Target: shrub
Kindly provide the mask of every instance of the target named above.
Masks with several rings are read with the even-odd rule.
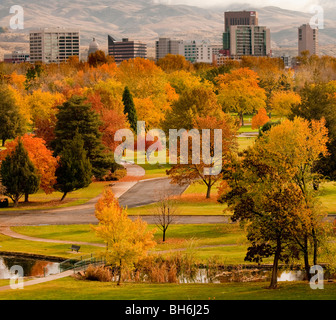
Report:
[[[110,268],[109,268],[102,266],[97,267],[95,266],[89,265],[87,269],[84,274],[83,278],[86,280],[95,281],[105,282],[109,282],[112,281],[113,277]]]

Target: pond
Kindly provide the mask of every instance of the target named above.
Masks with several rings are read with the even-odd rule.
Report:
[[[217,283],[240,282],[251,282],[270,281],[271,277],[271,271],[264,269],[243,269],[227,271],[210,272],[206,269],[198,269],[192,277],[186,277],[182,275],[178,278],[180,283]],[[293,281],[303,281],[305,278],[305,272],[300,270],[292,270],[288,271],[284,270],[278,272],[278,282]]]
[[[11,255],[6,256],[2,255],[0,258],[0,279],[10,279],[13,274],[9,270],[14,266],[21,266],[23,269],[24,277],[42,277],[58,273],[59,269],[59,262],[53,262],[49,261],[39,258],[40,259],[35,258],[16,256],[9,256]]]

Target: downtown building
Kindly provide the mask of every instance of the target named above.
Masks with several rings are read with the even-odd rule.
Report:
[[[309,24],[305,24],[298,28],[298,51],[299,57],[303,51],[309,51],[310,55],[318,55],[318,29],[313,29]]]
[[[271,56],[271,40],[270,29],[264,26],[259,26],[258,12],[254,11],[242,11],[240,12],[225,12],[224,22],[225,26],[225,31],[223,34],[223,50],[222,54],[225,56],[229,56],[235,58],[239,58],[243,56],[255,56],[260,57],[267,56]]]
[[[114,57],[116,63],[120,63],[126,60],[137,58],[142,58],[147,59],[147,45],[138,41],[131,41],[127,38],[123,38],[121,42],[116,41],[113,37],[109,35],[108,38],[108,55]]]
[[[50,63],[60,63],[65,62],[72,56],[79,56],[80,50],[80,34],[78,30],[63,28],[42,28],[44,29],[34,30],[30,31],[30,38],[29,42],[30,46],[30,62],[33,63],[37,62]]]
[[[8,54],[4,54],[4,62],[7,63],[11,63],[15,64],[20,63],[30,62],[30,55],[28,52],[18,51],[13,51],[13,52]]]
[[[168,54],[184,56],[186,60],[192,63],[205,63],[212,64],[214,60],[214,55],[218,54],[222,49],[222,45],[212,45],[209,41],[203,40],[172,40],[169,38],[160,38],[156,43],[156,61],[168,55]]]
[[[158,39],[160,40],[156,41],[155,48],[156,53],[155,55],[156,61],[167,56],[168,54],[177,55],[184,55],[183,48],[183,41],[179,40],[172,40],[169,38],[160,38]]]

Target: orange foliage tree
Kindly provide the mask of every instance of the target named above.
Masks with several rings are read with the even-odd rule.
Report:
[[[253,130],[258,129],[268,122],[269,122],[270,118],[268,116],[265,108],[260,108],[262,109],[259,109],[257,114],[252,118],[252,128]]]
[[[47,148],[44,140],[33,135],[26,134],[20,138],[26,150],[27,150],[29,157],[36,169],[41,178],[40,183],[40,188],[47,194],[51,194],[54,190],[53,186],[55,185],[56,181],[55,171],[58,165],[58,158],[53,157],[52,152]],[[6,149],[0,152],[0,161],[4,160],[6,156],[14,152],[19,140],[17,137],[14,141],[7,142],[5,145]]]

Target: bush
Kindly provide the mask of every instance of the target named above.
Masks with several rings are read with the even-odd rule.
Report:
[[[127,174],[127,173],[126,169],[122,168],[124,169],[118,169],[114,172],[111,172],[107,175],[104,178],[105,181],[116,181],[120,180],[126,176]]]
[[[84,274],[83,279],[93,281],[108,282],[112,281],[113,277],[111,270],[109,268],[102,266],[96,267],[91,265],[90,264]]]

